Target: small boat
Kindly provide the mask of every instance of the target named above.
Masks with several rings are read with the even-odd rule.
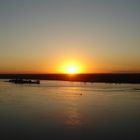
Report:
[[[32,80],[18,79],[10,79],[9,82],[17,84],[40,84],[40,80]]]

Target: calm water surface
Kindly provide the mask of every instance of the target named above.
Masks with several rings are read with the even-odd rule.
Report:
[[[2,82],[5,80],[0,80],[0,134],[3,139],[39,139],[37,140],[43,139],[56,140],[54,139],[69,140],[87,140],[91,139],[98,140],[111,139],[109,140],[132,139],[140,139],[140,85],[122,84],[108,84],[86,83],[72,82],[50,81],[41,81],[41,85],[18,85],[6,82]]]

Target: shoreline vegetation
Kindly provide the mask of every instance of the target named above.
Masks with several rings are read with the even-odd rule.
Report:
[[[114,74],[77,74],[73,75],[67,74],[0,74],[0,79],[20,79],[18,78],[25,79],[31,79],[35,80],[33,79],[44,80],[50,80],[67,81],[84,82],[88,82],[105,83],[127,83],[136,84],[140,84],[140,73],[134,74],[123,74],[118,73]]]

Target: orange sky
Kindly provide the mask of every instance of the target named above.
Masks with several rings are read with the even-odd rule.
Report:
[[[58,0],[48,1],[40,0],[37,2],[30,0],[30,2],[21,0],[15,1],[8,0],[0,2],[1,15],[0,16],[1,20],[0,29],[1,29],[0,36],[0,73],[66,73],[69,65],[75,65],[78,73],[97,73],[136,72],[140,72],[140,54],[139,56],[140,48],[140,20],[139,16],[140,14],[139,1],[135,2],[131,1],[129,3],[119,0],[107,3],[103,0],[99,1],[88,1],[72,0],[68,1]]]

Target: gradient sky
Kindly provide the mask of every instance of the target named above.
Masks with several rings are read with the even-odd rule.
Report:
[[[80,66],[81,72],[87,73],[114,72],[140,72],[140,0],[0,0],[0,73],[58,73],[64,72],[63,68],[66,64],[73,63]]]

